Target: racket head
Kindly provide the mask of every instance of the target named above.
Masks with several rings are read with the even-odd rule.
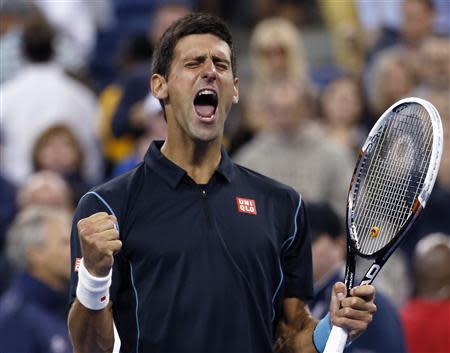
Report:
[[[371,258],[376,257],[390,247],[393,251],[424,208],[433,188],[438,172],[442,153],[443,139],[442,126],[439,114],[434,106],[428,101],[414,97],[397,101],[383,113],[372,129],[360,152],[349,188],[346,223],[349,249],[360,256]]]

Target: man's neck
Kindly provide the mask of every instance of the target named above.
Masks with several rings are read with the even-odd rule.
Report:
[[[168,137],[161,148],[161,153],[167,158],[187,172],[188,175],[198,184],[207,184],[217,168],[221,159],[221,145],[220,140],[209,142],[196,142],[191,140],[187,141],[175,141],[175,142]]]

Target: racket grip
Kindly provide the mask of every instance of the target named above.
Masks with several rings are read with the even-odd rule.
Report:
[[[342,353],[346,345],[348,334],[346,330],[340,327],[336,326],[333,325],[332,329],[329,336],[324,350],[323,353]]]

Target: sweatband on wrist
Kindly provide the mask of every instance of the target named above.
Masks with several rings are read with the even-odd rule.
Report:
[[[313,333],[313,342],[317,351],[319,352],[323,352],[325,348],[328,338],[331,332],[332,326],[329,313],[327,313],[327,315],[319,321],[319,322],[316,326]]]
[[[332,326],[329,311],[326,316],[320,320],[318,324],[317,324],[313,333],[313,342],[317,351],[322,353],[324,350],[330,334],[332,329]],[[349,347],[352,343],[351,339],[346,342],[345,348]]]
[[[108,305],[109,299],[109,289],[111,285],[112,269],[106,277],[98,277],[91,275],[85,267],[83,259],[81,259],[78,271],[78,283],[76,291],[76,295],[79,302],[88,309],[95,310],[99,310],[103,309]]]

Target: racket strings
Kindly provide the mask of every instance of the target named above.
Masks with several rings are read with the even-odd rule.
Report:
[[[414,155],[415,149],[410,149],[402,155],[398,156],[399,145],[404,147],[405,141],[401,141],[407,136],[409,140],[411,134],[416,141],[420,133],[421,129],[414,129],[418,122],[413,122],[410,126],[406,125],[401,117],[396,117],[394,121],[400,124],[394,131],[391,137],[396,140],[387,153],[391,153],[391,159],[395,157],[395,162],[402,161],[402,163],[397,163],[397,167],[392,169],[388,174],[391,178],[384,183],[384,195],[391,197],[395,200],[398,200],[397,204],[390,202],[386,202],[385,209],[385,218],[384,220],[387,225],[386,231],[382,235],[380,241],[383,245],[390,241],[393,235],[386,237],[387,234],[395,234],[404,223],[411,213],[412,205],[415,199],[415,192],[411,197],[411,191],[418,191],[418,186],[411,183],[411,176],[415,174],[412,169],[416,159]],[[415,114],[410,115],[406,114],[408,121],[412,119],[417,119]],[[406,141],[410,147],[412,141]]]
[[[382,206],[382,214],[385,217],[381,219],[386,231],[382,233],[379,242],[383,245],[389,241],[391,237],[386,238],[386,234],[394,234],[403,225],[410,213],[412,202],[415,198],[410,196],[406,198],[408,192],[412,188],[401,188],[400,185],[411,185],[410,170],[412,165],[408,165],[408,161],[414,161],[414,158],[410,158],[413,150],[409,150],[404,159],[400,159],[403,163],[392,164],[394,167],[387,173],[391,179],[385,180],[380,186],[380,182],[376,183],[376,188],[382,188],[380,201]],[[393,130],[394,134],[388,134],[387,137],[395,138],[396,144],[386,152],[391,154],[391,159],[395,157],[403,157],[397,155],[399,142],[398,141],[402,142],[402,136],[395,136],[399,134],[397,132],[411,134],[407,125],[405,130],[405,126],[400,118],[396,118],[395,122],[399,122],[397,129]],[[389,144],[384,146],[381,150],[382,153]],[[394,161],[398,162],[398,158]],[[401,173],[402,169],[405,172]]]
[[[377,242],[373,241],[369,242],[370,238],[366,237],[362,237],[362,247],[369,246],[367,251],[371,253],[375,251],[375,247],[378,243],[381,247],[390,240],[388,237],[395,224],[404,221],[398,217],[404,213],[398,214],[401,208],[406,212],[407,206],[403,200],[405,195],[399,190],[398,185],[408,183],[410,180],[405,180],[403,175],[399,174],[398,170],[403,166],[386,163],[386,160],[379,159],[375,159],[371,176],[373,177],[369,181],[369,189],[371,206],[365,209],[366,214],[363,220],[365,221],[362,225],[368,232],[372,231],[374,237],[379,237]],[[392,120],[384,136],[387,141],[391,140],[395,134],[395,130],[389,129],[392,125]],[[388,144],[381,144],[378,155],[385,155],[391,159],[390,152],[385,149]],[[375,233],[379,230],[379,234]],[[389,178],[384,177],[389,175]]]
[[[391,119],[383,129],[380,141],[376,147],[372,156],[377,156],[367,159],[369,160],[368,167],[363,171],[362,184],[360,195],[364,195],[367,200],[369,207],[363,202],[364,198],[359,198],[359,202],[356,203],[356,214],[360,216],[355,217],[355,225],[357,225],[357,232],[361,237],[361,241],[359,244],[363,249],[365,237],[362,235],[368,234],[374,225],[374,221],[378,219],[379,229],[386,229],[383,220],[385,213],[385,209],[383,209],[381,201],[389,201],[384,197],[385,191],[383,187],[386,185],[377,174],[371,174],[367,177],[368,172],[374,169],[379,171],[380,167],[379,164],[380,160],[377,158],[382,150],[382,148],[385,144],[386,137],[388,136],[389,126],[393,124]]]
[[[354,206],[354,227],[359,240],[360,253],[369,255],[374,253],[389,243],[411,214],[413,205],[423,185],[431,155],[432,136],[432,125],[428,118],[428,112],[418,104],[413,104],[400,111],[392,114],[375,144],[374,151],[367,157],[360,173],[358,189],[359,195]]]

